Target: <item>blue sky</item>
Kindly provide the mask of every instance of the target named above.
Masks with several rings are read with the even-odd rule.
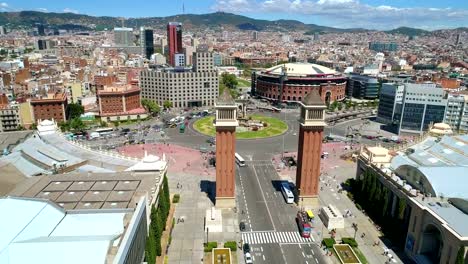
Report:
[[[347,28],[352,27],[359,27],[383,29],[395,28],[401,26],[408,26],[429,29],[461,27],[462,26],[468,27],[468,0],[134,0],[130,1],[126,0],[78,0],[74,1],[54,0],[15,0],[0,0],[0,11],[34,10],[48,12],[71,12],[99,16],[147,17],[152,16],[168,16],[182,13],[182,6],[185,5],[185,13],[192,13],[199,14],[217,11],[222,11],[245,15],[251,17],[273,20],[278,19],[295,19],[307,23]]]

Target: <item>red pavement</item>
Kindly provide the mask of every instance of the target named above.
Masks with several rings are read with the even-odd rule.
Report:
[[[329,143],[324,143],[322,146],[322,152],[328,152],[329,154],[328,158],[321,160],[321,170],[323,173],[327,173],[333,170],[337,166],[341,167],[347,164],[349,165],[349,161],[344,160],[340,158],[341,155],[356,150],[360,147],[357,145],[353,145],[353,150],[345,150],[345,146],[349,146],[348,144],[341,142],[331,142]],[[295,168],[291,169],[287,167],[277,172],[283,177],[289,177],[295,180],[296,172]],[[279,167],[279,163],[281,160],[281,154],[274,155],[273,162],[274,166],[278,169]],[[283,155],[286,157],[292,157],[297,158],[297,152],[288,152]]]
[[[200,151],[172,144],[164,144],[156,143],[153,144],[129,145],[118,148],[117,151],[127,156],[141,158],[144,156],[146,150],[148,154],[152,154],[162,158],[164,152],[166,159],[169,163],[168,171],[171,173],[187,173],[195,175],[215,176],[215,168],[208,166],[208,154],[202,154]]]

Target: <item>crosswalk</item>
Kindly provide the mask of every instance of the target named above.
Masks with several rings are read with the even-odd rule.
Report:
[[[298,231],[288,232],[279,232],[270,231],[266,232],[242,232],[242,239],[244,243],[255,244],[272,244],[279,243],[286,244],[291,243],[289,244],[298,243],[310,243],[315,241],[313,237],[307,238],[302,238]]]

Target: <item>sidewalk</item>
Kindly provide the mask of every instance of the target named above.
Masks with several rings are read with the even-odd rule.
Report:
[[[206,241],[207,235],[204,229],[204,220],[206,211],[214,205],[205,192],[205,188],[210,188],[210,183],[215,181],[215,176],[198,175],[182,173],[168,173],[171,194],[180,193],[181,197],[174,216],[176,220],[175,227],[172,234],[172,242],[168,253],[169,259],[169,263],[189,264],[190,263],[203,263],[204,251],[203,245]],[[222,210],[223,222],[223,233],[208,233],[208,241],[217,241],[219,245],[223,245],[227,241],[238,241],[238,235],[237,230],[238,222],[237,217],[232,210]],[[176,189],[177,182],[183,183],[183,189]],[[184,218],[184,223],[177,223],[177,218]]]

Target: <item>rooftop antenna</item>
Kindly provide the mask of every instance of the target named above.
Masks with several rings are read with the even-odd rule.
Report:
[[[182,10],[183,11],[182,14],[185,14],[185,6],[183,1]]]
[[[122,24],[122,28],[124,28],[124,24],[125,18],[123,17],[120,18]]]

